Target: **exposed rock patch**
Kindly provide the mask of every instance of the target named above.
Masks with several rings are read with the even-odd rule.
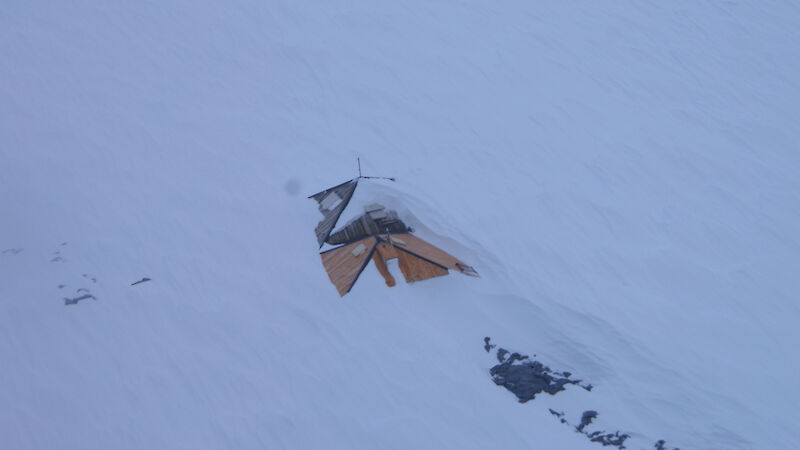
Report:
[[[508,351],[501,348],[497,352],[497,357],[500,364],[496,365],[490,369],[490,373],[495,383],[506,388],[517,396],[519,402],[523,403],[534,399],[537,393],[545,392],[552,395],[564,390],[566,385],[573,384],[579,384],[581,380],[571,380],[566,374],[553,372],[550,368],[534,360],[529,360],[528,356],[524,356],[514,352],[508,357]]]
[[[553,395],[566,389],[568,385],[577,385],[590,392],[594,388],[592,384],[582,384],[580,379],[571,379],[572,373],[567,371],[559,372],[554,371],[540,362],[518,353],[512,353],[503,348],[497,348],[496,355],[498,364],[492,367],[489,372],[495,384],[504,387],[516,395],[520,403],[524,403],[534,399],[537,394],[544,392]],[[630,438],[630,434],[619,431],[608,433],[604,430],[589,431],[588,429],[599,415],[598,411],[586,410],[581,415],[580,423],[574,427],[575,431],[584,435],[591,441],[607,446],[612,446],[622,450],[626,449],[625,441]],[[560,423],[572,426],[567,420],[565,412],[549,409],[550,413],[559,419]],[[653,447],[657,450],[668,450],[664,440],[658,440]],[[487,336],[484,340],[484,348],[488,353],[496,346],[489,343],[491,339]]]

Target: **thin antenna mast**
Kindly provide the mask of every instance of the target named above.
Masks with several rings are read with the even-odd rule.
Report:
[[[358,178],[361,179],[380,179],[389,180],[393,182],[397,180],[393,177],[383,177],[367,176],[363,176],[361,170],[360,161],[360,157],[357,157],[358,169],[359,174]]]

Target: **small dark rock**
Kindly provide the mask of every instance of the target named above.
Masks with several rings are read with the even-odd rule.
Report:
[[[97,299],[93,295],[89,294],[85,294],[71,299],[69,298],[64,298],[65,305],[74,305],[78,304],[79,301],[87,299],[92,299],[96,301]]]
[[[620,434],[618,430],[617,432],[598,436],[590,439],[593,442],[598,442],[605,446],[615,446],[621,449],[625,449],[624,443],[630,436],[627,434]]]
[[[498,362],[502,363],[505,361],[505,357],[509,352],[503,348],[499,348],[496,355]]]
[[[132,286],[143,283],[149,281],[151,281],[151,279],[145,277],[140,280],[133,283],[130,285]]]
[[[528,359],[528,356],[522,355],[518,353],[514,352],[516,353],[512,353],[511,358],[512,361],[515,361]]]
[[[598,413],[592,410],[586,410],[582,415],[581,419],[581,423],[576,428],[578,432],[583,432],[584,427],[592,423],[593,420],[597,417]]]
[[[666,441],[662,439],[655,443],[654,448],[656,448],[656,450],[668,450],[668,448],[666,446]],[[675,448],[672,450],[680,450],[679,448]]]

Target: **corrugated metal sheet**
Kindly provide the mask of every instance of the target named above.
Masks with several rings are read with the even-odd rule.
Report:
[[[333,233],[328,237],[327,242],[334,245],[353,241],[366,236],[389,232],[393,233],[404,232],[408,231],[408,227],[399,219],[395,211],[385,210],[383,206],[374,204],[366,207],[366,213],[350,221],[343,227]]]
[[[315,231],[320,248],[325,243],[339,218],[352,197],[358,183],[358,179],[353,179],[339,185],[320,192],[309,197],[315,199],[319,204],[319,209],[325,218],[317,224]]]

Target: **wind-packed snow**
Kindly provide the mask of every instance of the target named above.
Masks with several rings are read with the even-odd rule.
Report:
[[[563,410],[574,425],[588,409],[600,413],[589,429],[629,432],[628,448],[652,448],[658,438],[683,449],[790,449],[798,447],[800,270],[800,3],[789,1],[562,2],[558,1],[266,1],[51,2],[9,0],[0,5],[0,445],[7,449],[244,448],[490,448],[601,449],[548,412]],[[422,236],[478,269],[481,279],[452,274],[407,286],[391,262],[398,285],[390,290],[371,264],[341,300],[321,265],[313,229],[322,217],[307,196],[356,176],[357,156],[365,175],[397,177],[397,182],[363,180],[340,224],[361,213],[359,205],[379,201],[395,209]],[[498,359],[483,349],[484,337],[594,386],[590,393],[576,385],[522,404],[488,375]],[[71,306],[65,300],[92,295]]]

